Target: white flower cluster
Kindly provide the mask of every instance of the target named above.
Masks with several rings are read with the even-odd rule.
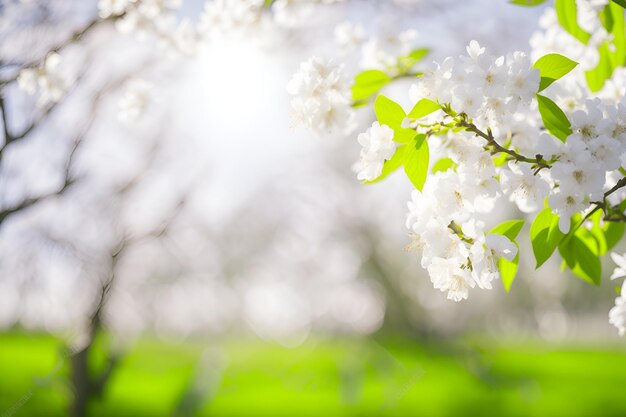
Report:
[[[267,23],[273,23],[280,27],[291,28],[302,24],[313,15],[319,5],[336,3],[344,0],[276,0],[269,3],[264,0],[207,0],[204,11],[200,19],[200,31],[207,35],[240,34],[249,32]]]
[[[123,122],[129,122],[138,120],[145,112],[152,98],[153,84],[143,79],[132,79],[126,83],[124,92],[118,103],[119,109],[118,118]]]
[[[38,104],[42,106],[52,102],[58,102],[65,94],[72,84],[72,77],[68,72],[67,68],[63,66],[61,56],[57,53],[49,53],[43,63],[36,68],[26,68],[20,71],[17,80],[19,88],[31,95],[39,92],[39,97]]]
[[[552,191],[548,201],[554,212],[560,216],[559,227],[563,233],[569,232],[571,216],[588,208],[591,201],[602,201],[604,190],[608,188],[607,174],[620,168],[626,148],[626,104],[603,103],[600,99],[585,100],[583,109],[575,111],[568,115],[573,132],[564,143],[548,135],[541,137],[538,152],[548,158],[556,160],[549,172],[552,186]]]
[[[366,33],[364,27],[361,25],[347,21],[341,23],[336,26],[333,33],[335,42],[345,54],[359,46],[366,40]]]
[[[365,132],[358,135],[358,141],[362,148],[359,161],[354,164],[353,169],[358,173],[357,178],[360,180],[372,181],[381,175],[385,161],[391,159],[396,149],[393,139],[394,135],[393,129],[386,125],[380,125],[379,122],[374,122],[370,128]]]
[[[473,40],[467,48],[468,56],[461,56],[458,63],[451,57],[447,58],[440,64],[436,64],[434,69],[426,72],[419,82],[411,87],[410,96],[415,103],[422,98],[431,98],[443,103],[449,103],[456,112],[464,112],[472,117],[478,124],[491,127],[495,133],[504,132],[520,118],[520,113],[528,113],[528,106],[538,89],[540,78],[539,71],[531,67],[532,63],[527,55],[521,52],[516,52],[507,56],[494,57],[486,54],[485,49]]]
[[[363,43],[361,50],[361,59],[359,66],[364,69],[377,69],[394,75],[395,68],[397,65],[398,57],[408,54],[414,49],[417,36],[417,31],[410,29],[394,35],[374,36]]]
[[[209,36],[216,33],[221,33],[244,32],[260,23],[262,18],[262,10],[264,6],[264,0],[210,0],[205,3],[204,11],[200,18],[199,31]]]
[[[609,323],[615,326],[618,330],[620,336],[626,335],[626,281],[624,281],[619,295],[615,301],[615,305],[609,312]],[[617,265],[610,279],[626,278],[626,254],[622,255],[619,255],[615,253],[611,253],[611,257]]]
[[[308,19],[314,14],[316,6],[323,4],[330,4],[344,1],[342,0],[277,0],[273,2],[271,9],[274,15],[274,19],[279,26],[286,27],[292,27],[300,25]]]
[[[532,100],[539,86],[539,75],[525,55],[517,52],[506,57],[489,57],[474,40],[467,48],[468,57],[461,57],[459,65],[449,57],[425,75],[419,84],[412,87],[410,93],[413,102],[426,97],[451,106],[454,111],[466,113],[473,123],[485,132],[493,132],[493,140],[499,147],[510,146],[513,151],[522,149],[532,151],[526,159],[495,167],[491,153],[483,149],[487,142],[467,131],[459,132],[449,131],[440,144],[431,136],[431,141],[438,158],[451,158],[457,169],[430,175],[422,192],[415,191],[409,206],[407,225],[416,236],[417,246],[423,248],[422,265],[427,269],[436,288],[448,291],[448,297],[457,300],[466,298],[468,289],[474,287],[489,288],[491,280],[497,276],[496,256],[484,268],[474,257],[474,244],[488,251],[494,238],[486,239],[482,224],[475,219],[477,214],[491,212],[500,193],[506,196],[523,212],[532,213],[543,208],[546,196],[553,212],[559,216],[559,227],[563,233],[568,233],[572,216],[588,209],[593,201],[601,201],[605,191],[610,187],[614,172],[622,165],[626,149],[626,104],[596,99],[583,100],[569,115],[572,132],[564,142],[546,133],[541,133],[537,124],[537,109]],[[537,172],[530,168],[537,153],[550,163]],[[499,244],[496,248],[515,255],[515,246],[499,238]],[[531,140],[523,135],[525,124],[537,137]]]
[[[195,27],[187,20],[178,21],[176,14],[182,4],[182,0],[98,0],[99,16],[103,18],[116,17],[116,28],[122,33],[134,33],[138,38],[143,40],[149,37],[155,37],[161,45],[172,51],[186,55],[190,55],[195,52],[197,36]]]
[[[415,247],[422,250],[422,266],[427,269],[435,288],[448,292],[448,299],[458,301],[468,298],[469,288],[491,289],[493,280],[499,277],[498,261],[502,257],[512,261],[517,253],[517,246],[504,236],[485,233],[485,223],[475,220],[476,214],[490,211],[499,193],[499,186],[494,177],[496,172],[491,155],[475,142],[460,136],[450,156],[458,166],[456,171],[437,172],[429,177],[422,191],[414,190],[408,206],[409,212],[406,225],[414,235]]]
[[[512,147],[533,157],[539,153],[545,160],[552,161],[550,170],[543,170],[537,174],[532,171],[529,164],[512,162],[498,170],[502,190],[524,213],[532,213],[542,209],[545,198],[549,195],[549,205],[560,218],[559,227],[563,233],[569,232],[571,216],[586,210],[592,201],[600,201],[607,187],[606,176],[621,166],[623,156],[626,151],[626,105],[598,99],[587,99],[570,107],[577,109],[567,115],[571,123],[572,134],[563,142],[546,133],[540,133],[537,110],[532,100],[539,86],[539,71],[532,68],[529,58],[519,51],[505,57],[488,57],[476,42],[472,41],[467,49],[469,57],[461,57],[460,65],[456,65],[452,58],[447,58],[433,70],[426,73],[420,83],[411,88],[410,95],[414,102],[425,96],[443,103],[449,103],[454,110],[468,114],[479,127],[492,129],[495,139],[510,137]]]
[[[287,91],[295,97],[291,101],[296,120],[309,129],[319,134],[338,130],[348,133],[353,129],[354,113],[351,107],[352,102],[350,84],[344,74],[342,66],[335,65],[330,61],[325,62],[315,57],[313,57],[301,64],[299,69],[294,75],[287,86]]]

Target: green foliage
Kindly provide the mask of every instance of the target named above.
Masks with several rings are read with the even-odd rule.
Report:
[[[625,224],[621,222],[603,222],[602,219],[604,215],[602,210],[598,210],[589,218],[590,228],[581,228],[585,234],[588,233],[596,240],[598,249],[597,254],[599,256],[603,256],[619,242],[623,236],[626,228]]]
[[[598,286],[600,285],[602,271],[600,259],[598,255],[599,251],[599,246],[597,240],[589,231],[584,228],[579,228],[574,234],[567,239],[564,239],[559,246],[559,251],[564,261],[564,265],[570,268],[573,273],[582,279]]]
[[[568,136],[572,133],[571,125],[564,112],[550,99],[537,93],[538,108],[545,127],[552,135],[564,142]]]
[[[551,208],[546,208],[538,214],[534,220],[530,228],[530,238],[536,262],[536,268],[538,268],[549,259],[565,235],[559,229],[558,225],[559,217],[551,212]]]
[[[450,169],[451,169],[455,170],[457,165],[451,158],[444,158],[440,159],[433,165],[432,170],[433,173],[440,172],[444,172]]]
[[[401,74],[405,73],[409,71],[431,51],[426,48],[420,48],[414,50],[409,53],[398,58],[398,69]]]
[[[427,177],[429,164],[429,152],[428,143],[425,135],[420,134],[415,137],[415,142],[407,145],[406,155],[404,159],[404,169],[406,174],[417,190],[422,190]]]
[[[624,19],[624,11],[618,4],[611,3],[605,7],[600,15],[603,25],[608,32],[613,35],[612,39],[605,42],[598,48],[599,59],[598,64],[594,69],[586,72],[586,78],[589,88],[594,92],[598,91],[603,87],[606,80],[610,78],[616,68],[624,65],[626,54],[626,35]]]
[[[498,234],[502,235],[506,237],[512,241],[514,241],[517,237],[524,225],[524,220],[509,220],[511,221],[506,221],[493,228],[490,232],[490,234]]]
[[[575,0],[555,0],[555,8],[560,25],[569,33],[581,42],[587,44],[591,35],[586,32],[578,25],[577,18],[577,8]]]
[[[539,89],[538,91],[542,91],[554,82],[568,73],[576,67],[578,63],[562,55],[554,53],[551,53],[543,56],[537,60],[533,66],[533,68],[539,69],[541,78]]]
[[[376,93],[391,81],[391,79],[385,72],[377,70],[366,70],[356,75],[354,81],[352,88],[352,99],[356,102],[369,99],[372,95]]]
[[[511,261],[501,257],[498,262],[498,265],[505,290],[508,292],[513,282],[516,275],[519,263],[519,246],[516,239],[521,230],[524,225],[524,220],[512,220],[510,221],[506,221],[493,228],[490,232],[490,234],[499,234],[505,236],[515,244],[518,250],[515,258]]]
[[[408,113],[407,117],[414,119],[419,119],[424,117],[436,111],[441,109],[441,106],[437,103],[429,99],[423,98],[416,103],[412,110]]]
[[[363,105],[375,94],[395,79],[382,70],[365,70],[355,76],[352,88],[352,98],[356,106]],[[416,49],[405,55],[400,56],[395,67],[389,68],[389,70],[397,71],[401,75],[405,75],[421,60],[431,51],[425,48]]]
[[[407,143],[413,140],[417,134],[415,130],[407,128],[402,128],[402,121],[406,118],[406,114],[400,105],[383,95],[379,95],[376,100],[374,105],[374,109],[378,120],[381,125],[386,125],[393,129],[394,133],[394,141],[402,143]]]
[[[394,140],[406,144],[403,148],[402,155],[398,156],[403,162],[405,173],[416,188],[420,190],[422,189],[427,177],[429,164],[429,149],[425,134],[418,134],[415,130],[401,127],[406,115],[401,106],[383,95],[379,95],[376,100],[374,107],[379,123],[384,124],[390,127],[394,130]],[[387,175],[398,167],[399,160],[394,160],[386,171],[384,170],[391,160],[383,166],[383,174]]]
[[[622,7],[622,8],[626,8],[626,0],[610,0],[614,3]]]

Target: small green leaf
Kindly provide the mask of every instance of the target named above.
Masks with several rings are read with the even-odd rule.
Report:
[[[400,145],[396,150],[394,154],[391,159],[385,161],[381,175],[375,179],[370,181],[364,181],[364,184],[370,184],[378,182],[382,180],[398,169],[399,167],[403,165],[406,156],[406,152],[409,146],[407,145]]]
[[[352,87],[352,97],[355,102],[366,100],[371,96],[376,93],[392,80],[385,72],[377,70],[368,70],[362,72],[355,76],[354,83]]]
[[[577,8],[575,0],[555,0],[555,8],[560,25],[569,33],[574,37],[584,44],[587,44],[591,36],[578,25],[577,16]]]
[[[378,120],[381,125],[386,125],[394,130],[394,141],[401,143],[408,143],[415,139],[418,133],[414,130],[409,128],[402,128],[402,121],[406,118],[406,114],[400,105],[383,95],[379,95],[376,100],[374,106],[375,111]]]
[[[537,94],[538,106],[539,111],[545,127],[552,135],[564,142],[568,136],[572,133],[571,125],[565,114],[552,100],[547,97]]]
[[[435,163],[432,168],[432,172],[434,173],[439,172],[444,172],[448,170],[449,169],[455,169],[457,165],[451,158],[442,158]]]
[[[429,99],[423,98],[417,102],[413,108],[406,117],[413,119],[419,119],[424,117],[436,111],[441,109],[441,106],[437,103]]]
[[[583,239],[576,234],[566,241],[562,242],[559,246],[559,252],[567,265],[575,275],[588,282],[600,286],[602,270],[600,260],[597,254],[598,251],[597,244],[594,239]]]
[[[626,8],[626,0],[610,0],[612,1],[620,6],[624,8]]]
[[[420,48],[414,50],[407,54],[399,57],[398,62],[398,67],[400,68],[401,72],[405,72],[410,70],[413,66],[423,59],[430,51],[429,49],[425,48]]]
[[[380,124],[384,124],[390,126],[393,130],[396,127],[400,127],[406,115],[401,106],[392,100],[381,94],[376,99],[374,106],[375,113]]]
[[[506,221],[493,228],[489,233],[492,234],[497,234],[502,235],[508,238],[509,240],[514,241],[518,235],[524,225],[524,220],[509,220],[511,221]]]
[[[532,245],[533,251],[536,261],[536,268],[538,268],[549,259],[565,235],[560,230],[558,226],[559,217],[551,212],[551,208],[545,208],[535,218],[530,228],[530,238]]]
[[[500,272],[503,284],[505,291],[509,292],[517,272],[519,263],[519,247],[517,243],[518,242],[514,242],[518,250],[518,251],[513,261],[510,261],[505,258],[501,257],[498,262],[498,265]]]
[[[624,10],[618,5],[614,3],[609,3],[600,14],[604,28],[613,36],[598,47],[598,53],[599,57],[597,66],[585,73],[587,83],[591,92],[596,92],[602,89],[607,79],[611,77],[614,71],[617,67],[624,66],[626,54],[626,34],[624,18]]]
[[[429,164],[429,152],[428,143],[424,134],[420,134],[415,137],[415,144],[407,144],[407,149],[404,161],[404,169],[407,176],[416,188],[421,191],[425,183],[427,177]]]
[[[539,91],[542,91],[554,82],[568,73],[576,67],[578,63],[562,55],[554,53],[551,53],[543,56],[537,60],[533,66],[533,68],[539,69],[541,78],[540,82]]]
[[[506,237],[514,243],[518,249],[517,253],[514,259],[510,261],[505,258],[501,257],[498,262],[498,265],[505,290],[508,292],[513,282],[517,272],[519,261],[519,247],[515,239],[516,239],[524,224],[524,220],[509,220],[511,221],[506,221],[493,228],[489,233],[502,235]]]
[[[602,228],[604,231],[606,242],[606,250],[607,252],[613,248],[622,238],[626,230],[626,225],[621,222],[606,222]]]

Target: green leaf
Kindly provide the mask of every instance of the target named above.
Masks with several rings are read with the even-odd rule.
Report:
[[[513,261],[510,261],[505,258],[501,257],[498,262],[498,265],[500,272],[503,284],[505,291],[509,292],[517,272],[519,263],[519,248],[518,243],[514,241],[515,244],[518,249],[517,253]]]
[[[622,8],[626,8],[626,0],[610,0],[612,1],[616,4],[622,7]]]
[[[616,68],[624,65],[626,54],[626,35],[624,19],[624,10],[617,4],[611,3],[605,7],[600,15],[603,25],[608,32],[613,35],[612,38],[603,43],[598,49],[599,58],[597,66],[585,73],[587,84],[592,92],[596,92],[602,89],[607,79],[611,77]]]
[[[591,35],[586,32],[578,25],[577,18],[577,11],[576,2],[573,0],[555,0],[555,8],[560,25],[569,33],[574,37],[584,44],[587,44]]]
[[[355,76],[354,83],[352,87],[352,95],[353,101],[367,100],[371,96],[376,93],[387,84],[391,82],[391,78],[384,72],[377,70],[368,70],[362,72]]]
[[[457,165],[451,158],[442,158],[435,163],[432,168],[432,172],[434,173],[439,172],[444,172],[448,170],[449,169],[455,169]]]
[[[603,229],[606,242],[606,250],[607,252],[613,248],[616,244],[620,242],[626,230],[626,224],[619,222],[606,222],[602,228]]]
[[[406,116],[406,114],[401,106],[392,100],[381,94],[376,99],[374,106],[375,113],[380,124],[384,124],[393,128],[401,126],[402,122]]]
[[[545,127],[552,135],[564,142],[568,136],[572,133],[571,125],[564,112],[550,99],[542,95],[537,94],[536,96],[538,101],[538,108]]]
[[[549,259],[565,235],[560,230],[558,226],[559,217],[551,212],[551,208],[545,208],[535,218],[530,228],[530,238],[532,245],[533,251],[536,261],[536,268],[538,268]]]
[[[398,62],[398,67],[400,68],[401,72],[405,72],[410,70],[413,66],[423,59],[431,51],[426,48],[420,48],[414,50],[407,54],[399,57]]]
[[[593,238],[587,239],[583,239],[577,233],[568,240],[563,242],[559,246],[559,252],[567,265],[575,275],[588,282],[599,286],[600,284],[602,271],[600,259],[597,254],[598,250],[597,243]]]
[[[513,4],[523,6],[529,6],[527,7],[536,6],[545,3],[546,0],[510,0],[509,4]]]
[[[382,180],[398,169],[398,168],[404,164],[404,160],[406,156],[406,152],[410,145],[400,145],[396,150],[394,154],[391,159],[385,161],[381,175],[375,179],[370,181],[364,181],[364,184],[370,184],[378,182]]]
[[[412,110],[408,113],[407,117],[414,119],[419,119],[424,117],[436,111],[441,109],[441,106],[437,103],[429,99],[423,98],[416,103]]]
[[[493,228],[490,232],[490,234],[497,234],[505,236],[515,244],[518,249],[517,253],[514,259],[510,261],[502,257],[499,259],[498,264],[504,287],[507,292],[509,291],[517,272],[519,261],[519,247],[515,239],[516,239],[524,224],[524,220],[509,220],[511,221],[506,221]]]
[[[576,67],[578,63],[562,55],[554,53],[551,53],[543,56],[537,60],[533,66],[533,68],[539,69],[541,78],[540,82],[539,91],[542,91],[554,82],[568,73]]]
[[[518,235],[524,225],[524,220],[509,220],[511,221],[506,221],[493,228],[489,233],[492,234],[497,234],[502,235],[508,238],[509,240],[514,241]]]
[[[415,144],[407,144],[406,156],[404,160],[404,169],[406,174],[415,187],[417,189],[421,191],[425,183],[427,177],[429,164],[429,152],[428,143],[424,134],[420,134],[415,137]]]
[[[390,99],[381,94],[377,98],[374,105],[374,109],[378,120],[381,125],[386,125],[394,130],[394,136],[393,140],[400,143],[408,143],[415,139],[418,133],[414,130],[409,128],[402,128],[402,121],[406,118],[406,114],[401,106]]]

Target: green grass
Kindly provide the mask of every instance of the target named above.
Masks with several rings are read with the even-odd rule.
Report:
[[[626,377],[626,346],[603,347],[502,343],[486,340],[449,344],[422,344],[405,339],[392,338],[377,340],[317,339],[293,349],[256,341],[232,341],[207,343],[169,344],[143,339],[128,351],[113,374],[102,399],[91,403],[90,416],[160,416],[183,415],[214,416],[563,416],[626,416],[626,402],[622,401]],[[0,415],[31,416],[64,416],[72,397],[69,375],[61,344],[49,336],[10,333],[0,335]]]

